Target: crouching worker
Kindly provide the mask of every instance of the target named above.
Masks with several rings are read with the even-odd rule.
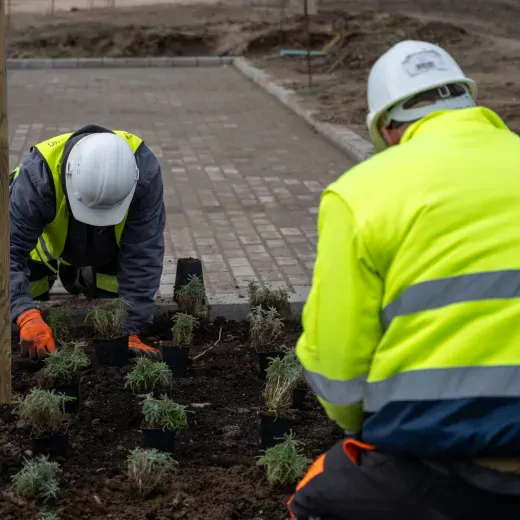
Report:
[[[380,153],[357,166],[326,189],[321,202],[318,226],[319,238],[313,285],[303,314],[303,333],[296,348],[308,381],[327,413],[350,435],[317,460],[288,504],[296,519],[351,520],[508,518],[520,504],[520,137],[509,130],[499,116],[487,108],[475,106],[476,87],[447,52],[432,44],[406,40],[393,47],[376,62],[368,78],[369,130]]]
[[[130,304],[124,332],[130,334],[129,347],[132,354],[160,358],[158,351],[142,343],[137,335],[145,324],[151,321],[163,267],[165,214],[161,168],[156,157],[140,138],[127,132],[110,130],[91,125],[71,134],[64,134],[35,145],[24,162],[10,174],[10,255],[11,317],[19,325],[22,346],[31,358],[42,358],[56,349],[52,331],[42,318],[35,301],[48,299],[50,289],[58,277],[66,290],[73,294],[83,294],[89,298],[121,297]]]

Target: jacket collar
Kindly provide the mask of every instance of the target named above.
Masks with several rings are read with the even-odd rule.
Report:
[[[403,144],[423,134],[439,132],[445,133],[453,130],[460,131],[460,125],[470,128],[477,129],[492,126],[498,129],[510,130],[497,114],[488,108],[482,107],[473,107],[471,108],[452,110],[447,110],[435,112],[423,118],[409,126],[401,138],[400,144]]]

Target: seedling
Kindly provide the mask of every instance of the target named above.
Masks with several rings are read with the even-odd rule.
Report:
[[[271,487],[288,485],[296,482],[302,477],[310,461],[302,452],[300,446],[299,442],[293,439],[292,435],[284,435],[284,441],[266,450],[262,456],[258,457],[257,464],[265,468],[268,482]]]
[[[57,351],[50,353],[44,360],[43,379],[52,384],[57,382],[66,383],[70,383],[78,370],[88,367],[91,361],[83,349],[86,343],[82,342],[69,342],[64,344]]]
[[[198,327],[199,321],[195,316],[186,313],[180,312],[174,315],[172,320],[173,324],[172,331],[173,335],[172,344],[174,346],[189,346],[192,342],[194,329]]]
[[[271,289],[267,287],[261,287],[256,281],[252,280],[248,286],[248,301],[251,310],[259,306],[266,311],[275,308],[279,315],[284,316],[289,313],[289,292],[285,289]]]
[[[188,425],[187,420],[186,406],[181,405],[174,402],[165,396],[163,396],[159,399],[154,398],[150,393],[142,399],[142,411],[145,423],[148,428],[159,429],[166,431],[186,429]]]
[[[303,372],[303,368],[296,354],[296,350],[293,348],[289,348],[284,351],[284,356],[281,358],[274,358],[270,361],[267,372],[267,380],[277,377],[283,379],[292,380],[296,384],[304,380]]]
[[[172,384],[172,372],[166,363],[154,361],[147,358],[144,357],[136,359],[134,368],[125,378],[125,388],[130,388],[133,392],[160,390],[165,390],[170,388]]]
[[[277,415],[282,412],[287,410],[291,407],[292,401],[292,392],[297,385],[303,378],[303,369],[299,362],[294,349],[288,349],[283,358],[273,358],[270,362],[267,370],[266,379],[266,385],[264,394],[267,410],[269,413]]]
[[[37,388],[33,388],[30,392],[19,404],[17,408],[18,413],[21,420],[31,426],[33,436],[38,437],[44,434],[50,435],[66,431],[69,422],[68,415],[63,411],[66,403],[75,400],[73,398],[61,393],[57,393],[53,390],[44,390]]]
[[[22,468],[18,473],[11,477],[13,483],[12,488],[17,495],[29,500],[34,499],[46,501],[52,498],[55,498],[59,490],[59,484],[58,477],[62,471],[58,463],[49,461],[47,457],[40,457],[30,460],[25,460]]]
[[[282,331],[283,327],[283,323],[279,317],[278,311],[274,308],[267,310],[264,309],[259,305],[252,309],[248,316],[249,324],[250,322],[250,337],[253,346],[257,349],[270,345],[276,340]]]
[[[111,308],[93,307],[87,315],[86,320],[91,319],[95,330],[99,338],[106,339],[114,339],[123,335],[122,328],[128,314],[129,303],[121,299],[117,299]]]
[[[182,312],[193,315],[193,316],[204,317],[207,313],[207,309],[205,303],[205,289],[203,280],[201,277],[191,275],[188,283],[175,292],[175,297],[181,311]]]
[[[158,484],[164,479],[166,475],[173,472],[177,462],[167,453],[161,452],[155,449],[144,450],[138,449],[131,450],[127,458],[127,474],[133,488],[137,490],[141,496],[145,496],[155,489]]]
[[[61,518],[53,513],[48,513],[48,512],[46,513],[41,513],[39,520],[61,520]]]
[[[50,312],[47,318],[47,322],[53,332],[55,339],[60,343],[65,343],[73,340],[75,335],[75,327],[74,323],[66,309],[63,308],[57,309]]]
[[[291,379],[274,376],[270,378],[268,377],[264,393],[265,402],[268,413],[272,414],[276,416],[285,411],[290,409],[292,402],[292,392],[296,385],[296,382],[292,379]],[[277,362],[280,360],[273,360]]]

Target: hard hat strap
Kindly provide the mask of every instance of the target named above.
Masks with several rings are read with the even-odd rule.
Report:
[[[388,127],[392,121],[403,122],[410,122],[418,120],[434,112],[442,110],[452,110],[472,107],[475,106],[475,102],[468,89],[465,85],[458,84],[454,85],[445,85],[429,91],[421,93],[417,95],[402,101],[390,108],[385,117],[383,126]],[[415,106],[423,101],[428,103],[421,106]]]

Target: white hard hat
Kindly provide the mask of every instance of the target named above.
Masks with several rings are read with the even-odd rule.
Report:
[[[379,151],[387,146],[379,130],[380,117],[389,109],[401,101],[407,100],[420,93],[452,84],[459,84],[467,86],[467,95],[461,99],[453,98],[448,101],[444,99],[442,103],[430,105],[415,113],[417,119],[437,110],[462,108],[473,105],[476,98],[477,90],[475,82],[465,76],[463,72],[452,56],[443,49],[433,44],[419,41],[402,41],[383,54],[372,67],[368,81],[368,101],[369,113],[367,117],[367,123],[373,143]],[[404,115],[402,110],[399,115]]]
[[[67,159],[65,174],[67,196],[73,216],[78,221],[95,226],[110,226],[119,224],[123,219],[131,203],[137,184],[139,174],[133,151],[125,140],[116,134],[108,133],[94,133],[84,137],[73,146]]]

